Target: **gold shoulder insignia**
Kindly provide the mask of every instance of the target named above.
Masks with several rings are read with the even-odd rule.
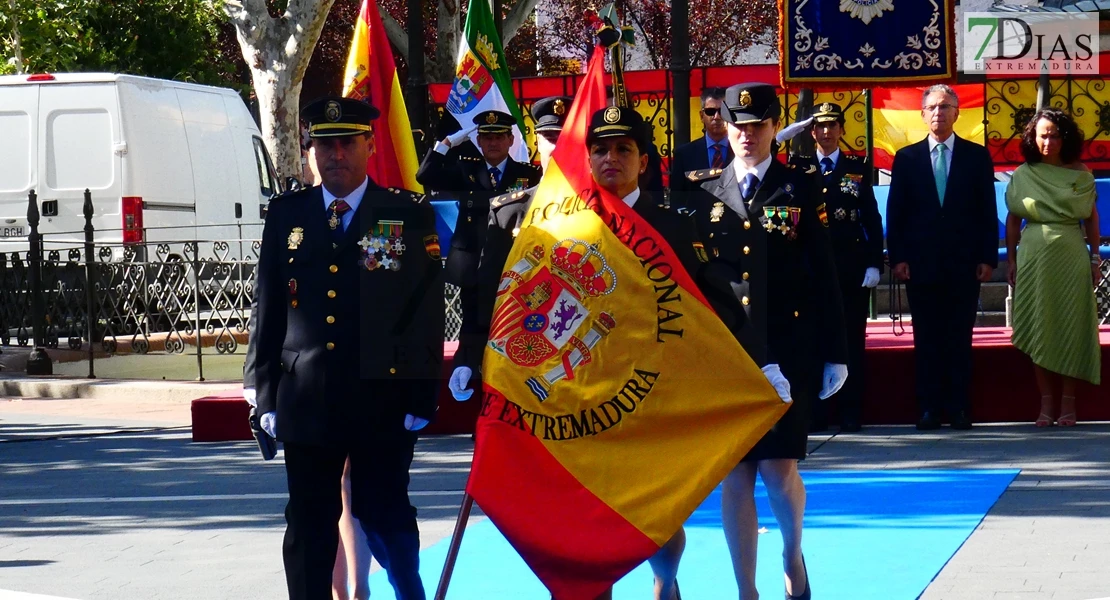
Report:
[[[490,208],[495,209],[512,204],[513,204],[526,198],[530,197],[530,192],[526,191],[515,191],[517,192],[508,193],[497,196],[491,199],[490,204]]]
[[[709,169],[705,169],[690,171],[686,172],[686,177],[692,182],[696,182],[711,179],[720,176],[724,171],[724,169],[718,168],[713,168]]]

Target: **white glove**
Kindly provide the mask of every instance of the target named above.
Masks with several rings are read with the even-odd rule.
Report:
[[[841,389],[847,379],[848,373],[847,365],[841,364],[825,363],[822,381],[822,389],[819,395],[820,400],[826,399]]]
[[[870,267],[866,269],[862,285],[862,287],[873,288],[877,286],[880,277],[878,268]]]
[[[257,407],[256,394],[256,390],[253,388],[244,388],[242,396],[247,403],[252,407]]]
[[[467,385],[473,373],[471,368],[463,366],[455,368],[449,379],[448,386],[453,397],[458,401],[467,401],[473,394],[475,390],[467,389]]]
[[[477,125],[461,130],[448,136],[446,140],[450,147],[456,147],[468,140],[471,134],[477,129]]]
[[[782,373],[778,364],[769,364],[761,368],[763,373],[784,403],[788,403],[792,402],[789,382]]]
[[[417,431],[429,424],[428,420],[410,414],[406,414],[404,424],[406,430],[413,431]]]
[[[276,412],[267,412],[262,415],[260,419],[260,427],[271,437],[277,440],[276,429]]]

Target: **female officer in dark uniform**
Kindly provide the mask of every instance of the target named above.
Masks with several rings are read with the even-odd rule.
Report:
[[[722,501],[723,523],[741,599],[756,598],[755,578],[758,525],[754,495],[756,473],[762,477],[784,540],[784,566],[788,598],[810,598],[810,591],[800,543],[806,493],[796,463],[805,457],[810,405],[817,395],[824,399],[841,387],[847,374],[843,318],[829,238],[817,212],[815,171],[782,165],[770,152],[782,109],[774,87],[766,84],[740,84],[727,89],[722,110],[735,159],[723,169],[708,169],[690,174],[701,186],[691,197],[690,206],[711,265],[730,270],[747,321],[740,341],[784,399],[794,400],[786,414],[725,479]]]

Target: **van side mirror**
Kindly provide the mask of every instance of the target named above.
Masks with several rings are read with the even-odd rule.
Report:
[[[239,201],[234,204],[234,211],[236,219],[241,219],[243,215],[242,205]]]

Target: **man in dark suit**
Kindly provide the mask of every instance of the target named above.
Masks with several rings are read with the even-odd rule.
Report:
[[[677,206],[685,206],[685,194],[700,188],[697,182],[691,180],[686,176],[689,172],[713,168],[721,169],[732,161],[733,154],[727,138],[727,125],[721,114],[721,107],[725,92],[724,88],[716,87],[704,88],[701,97],[701,110],[699,114],[705,131],[705,135],[675,148],[672,155],[669,185],[671,196],[671,203]]]
[[[480,113],[473,118],[473,126],[446,137],[426,154],[417,172],[416,178],[426,189],[456,195],[460,204],[446,264],[446,281],[460,287],[460,302],[463,321],[474,318],[477,308],[476,292],[478,263],[481,255],[489,217],[489,201],[494,196],[526,189],[538,184],[543,171],[534,165],[515,161],[509,155],[514,139],[513,129],[517,120],[510,114],[493,110]],[[448,154],[452,149],[463,144],[476,129],[481,159],[463,155],[453,159]]]
[[[892,274],[905,282],[912,313],[916,372],[916,392],[920,410],[919,431],[940,428],[941,409],[946,407],[953,429],[971,429],[969,394],[972,338],[981,282],[989,281],[997,264],[998,228],[992,158],[984,147],[954,135],[953,126],[959,116],[958,99],[951,87],[940,85],[928,88],[922,98],[922,116],[931,131],[926,139],[899,150],[894,159],[888,205],[887,238]]]
[[[476,312],[464,315],[459,334],[459,348],[455,356],[455,366],[448,387],[457,400],[468,400],[475,389],[480,389],[480,382],[472,379],[479,371],[487,338],[496,294],[503,268],[526,215],[537,186],[523,190],[511,192],[491,198],[488,224],[477,271],[476,297],[478,304]],[[571,105],[572,97],[552,96],[537,101],[532,105],[531,112],[535,125],[537,148],[541,168],[546,169]]]
[[[873,190],[871,168],[863,158],[840,152],[839,145],[845,122],[842,108],[836,103],[821,103],[814,112],[811,133],[816,143],[815,156],[795,156],[790,162],[801,168],[817,168],[821,179],[821,192],[818,213],[829,229],[841,294],[849,353],[848,378],[844,386],[829,400],[838,406],[841,432],[858,432],[861,428],[861,407],[865,381],[864,370],[865,336],[871,289],[877,286],[883,262],[883,236],[882,223]],[[812,430],[827,430],[827,404],[820,403],[814,407]]]
[[[366,177],[366,161],[374,149],[371,122],[380,112],[367,103],[328,96],[305,107],[303,115],[309,122],[323,185],[286,195],[272,202],[266,219],[257,273],[257,309],[255,379],[262,429],[284,443],[289,495],[283,555],[291,600],[330,598],[341,508],[340,485],[345,459],[351,458],[352,512],[362,524],[374,555],[388,572],[398,598],[423,600],[425,596],[418,572],[419,538],[415,511],[407,495],[409,472],[417,431],[433,418],[442,351],[444,321],[442,275],[434,211],[422,196],[404,190],[382,188]]]

